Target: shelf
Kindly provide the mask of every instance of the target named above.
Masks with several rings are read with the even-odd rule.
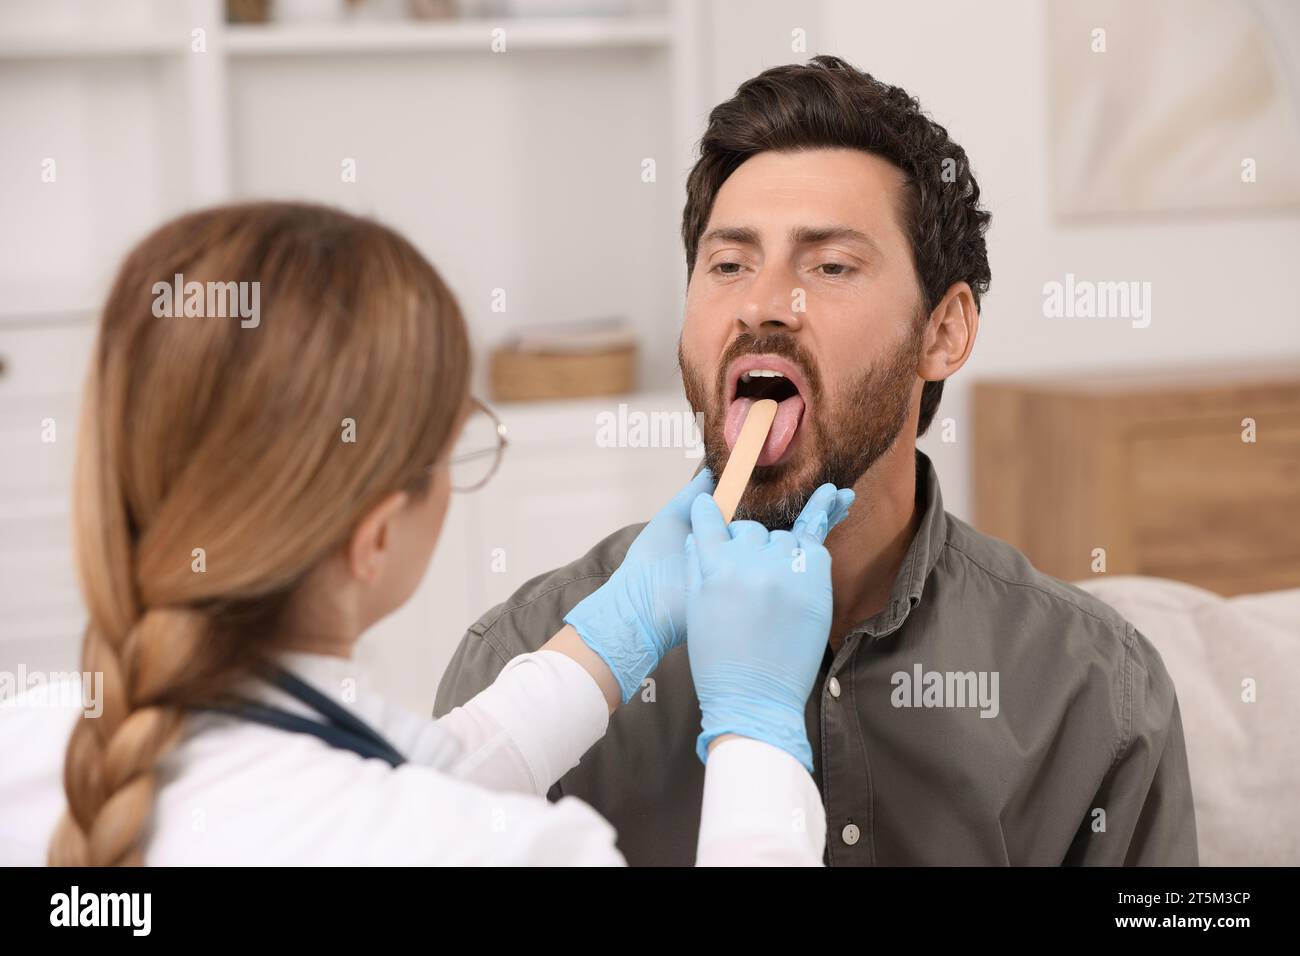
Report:
[[[108,291],[108,281],[98,284],[68,277],[61,279],[51,277],[36,281],[12,281],[0,283],[0,328],[29,326],[38,328],[56,324],[81,324],[95,319]]]
[[[669,21],[663,17],[546,18],[542,19],[467,19],[429,22],[412,20],[343,22],[324,24],[231,25],[209,40],[214,48],[222,43],[229,55],[242,57],[357,53],[438,51],[491,52],[492,30],[505,29],[508,51],[525,50],[632,48],[668,46],[672,35]],[[190,36],[187,30],[148,29],[118,33],[22,33],[0,36],[0,60],[91,59],[177,55],[189,52]]]
[[[190,37],[188,31],[141,30],[127,33],[51,33],[8,34],[0,37],[0,60],[79,59],[129,58],[133,57],[177,55],[189,52]]]
[[[368,21],[314,26],[292,25],[237,25],[227,28],[225,44],[229,55],[242,57],[358,53],[440,51],[490,52],[494,29],[505,29],[507,52],[526,50],[629,48],[667,46],[672,36],[669,21],[664,18],[611,18],[458,20],[438,22],[396,21],[391,23]]]

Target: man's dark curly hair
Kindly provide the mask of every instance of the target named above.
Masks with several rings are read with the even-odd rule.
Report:
[[[689,175],[682,228],[689,279],[714,200],[724,181],[746,160],[759,152],[852,147],[881,157],[900,169],[907,178],[900,218],[910,243],[927,316],[954,282],[966,281],[977,306],[991,279],[984,236],[991,215],[979,206],[980,191],[964,150],[950,139],[946,130],[922,112],[918,101],[901,88],[885,84],[834,56],[816,56],[807,65],[793,64],[769,69],[741,85],[734,96],[712,110],[700,147],[700,157]],[[925,433],[939,404],[944,382],[926,382],[921,397],[918,436]]]

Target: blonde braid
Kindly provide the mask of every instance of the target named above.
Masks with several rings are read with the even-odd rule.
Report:
[[[104,712],[97,718],[81,716],[70,740],[64,783],[70,806],[53,839],[49,855],[50,865],[114,866],[142,863],[141,838],[154,804],[157,765],[176,745],[183,730],[185,709],[159,701],[165,692],[203,652],[203,642],[208,630],[206,618],[198,612],[180,609],[154,609],[146,611],[118,645],[93,629],[88,631],[85,658],[90,672],[104,674]]]

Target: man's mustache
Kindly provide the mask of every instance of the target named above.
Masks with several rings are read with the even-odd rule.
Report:
[[[724,409],[730,397],[727,393],[727,372],[731,364],[739,357],[752,354],[768,354],[780,356],[795,365],[802,374],[810,395],[804,397],[806,401],[820,398],[821,392],[820,376],[815,362],[798,341],[791,333],[781,332],[758,336],[750,332],[742,332],[725,349],[718,363],[715,392],[719,397],[719,410]]]

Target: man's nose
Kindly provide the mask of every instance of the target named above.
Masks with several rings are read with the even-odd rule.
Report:
[[[803,321],[803,292],[798,286],[794,272],[787,268],[767,266],[763,268],[749,285],[737,317],[737,322],[752,334],[759,336],[779,331],[798,331]]]

